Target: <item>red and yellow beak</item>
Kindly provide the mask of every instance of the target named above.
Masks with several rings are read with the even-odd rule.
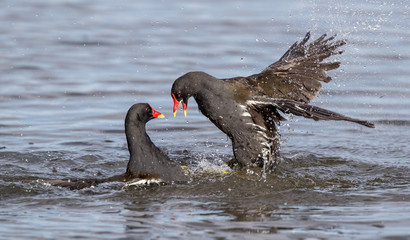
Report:
[[[165,116],[159,112],[153,109],[151,105],[150,104],[152,111],[152,116],[155,118],[165,118]]]
[[[175,96],[176,95],[172,94],[171,95],[173,99],[174,105],[173,109],[173,113],[174,117],[176,116],[176,112],[180,103],[181,102],[182,102],[183,106],[183,108],[185,119],[187,116],[187,108],[186,103],[184,103],[181,99],[181,101],[177,101]]]

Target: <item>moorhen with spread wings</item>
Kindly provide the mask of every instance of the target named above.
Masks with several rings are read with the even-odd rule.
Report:
[[[326,33],[313,42],[306,44],[310,37],[309,31],[302,41],[294,43],[284,55],[276,62],[269,66],[261,72],[247,77],[237,77],[225,79],[219,79],[203,72],[190,72],[180,77],[174,81],[171,92],[174,103],[174,117],[181,101],[185,116],[189,97],[194,97],[201,112],[231,139],[233,148],[234,158],[231,163],[238,168],[262,167],[270,170],[278,158],[279,135],[276,128],[284,118],[280,115],[279,111],[317,120],[341,120],[353,122],[373,128],[374,124],[370,122],[348,117],[331,111],[307,104],[320,92],[322,82],[331,82],[331,77],[327,75],[326,71],[335,69],[340,66],[340,62],[336,61],[330,62],[323,62],[323,60],[333,55],[343,53],[339,48],[345,44],[345,40],[335,40],[335,35],[326,39]]]

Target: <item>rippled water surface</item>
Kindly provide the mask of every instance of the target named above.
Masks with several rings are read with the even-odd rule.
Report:
[[[283,239],[410,239],[410,148],[409,144],[410,110],[410,4],[406,1],[349,1],[345,3],[324,0],[298,1],[208,1],[204,3],[188,1],[82,1],[54,0],[16,1],[4,0],[0,2],[0,180],[0,239],[7,239]],[[232,158],[231,142],[198,111],[194,101],[190,101],[187,120],[179,113],[176,119],[172,117],[171,85],[176,78],[188,71],[201,70],[218,77],[231,77],[256,73],[278,59],[292,43],[302,38],[308,30],[315,38],[326,32],[348,40],[344,55],[336,57],[342,62],[341,68],[331,72],[334,81],[325,85],[313,104],[348,115],[374,121],[377,128],[370,129],[350,123],[338,122],[317,122],[297,117],[291,118],[281,126],[281,163],[272,174],[265,176],[230,171],[224,163]],[[50,186],[37,179],[83,178],[111,176],[124,172],[128,158],[123,127],[123,120],[129,107],[136,102],[148,102],[169,118],[151,121],[147,127],[152,140],[174,160],[186,163],[194,178],[189,184],[142,188],[126,187],[116,183],[106,183],[96,187],[76,191]]]

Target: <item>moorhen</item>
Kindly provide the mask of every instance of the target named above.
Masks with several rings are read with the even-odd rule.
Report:
[[[346,44],[345,40],[335,40],[335,35],[326,39],[326,33],[310,44],[306,44],[310,37],[309,31],[302,41],[294,43],[284,55],[276,62],[269,66],[261,72],[247,77],[237,77],[225,79],[219,79],[204,72],[189,72],[175,80],[172,86],[171,93],[174,103],[174,118],[180,102],[182,102],[185,118],[188,100],[191,96],[195,99],[201,112],[231,139],[233,148],[234,158],[230,163],[233,167],[241,168],[262,167],[266,170],[272,168],[278,159],[279,139],[277,127],[284,118],[280,115],[279,111],[316,120],[341,120],[353,122],[373,128],[374,124],[369,122],[349,117],[308,104],[319,92],[321,88],[321,82],[331,82],[331,77],[327,75],[326,71],[335,69],[340,66],[340,62],[336,61],[330,62],[321,62],[326,58],[344,52],[338,48]]]
[[[188,176],[186,176],[183,169],[178,165],[170,160],[167,155],[162,152],[159,148],[155,146],[146,132],[146,123],[155,118],[164,118],[164,115],[156,111],[147,103],[139,103],[133,105],[128,111],[125,120],[125,132],[130,156],[126,171],[124,174],[102,179],[74,179],[50,180],[44,181],[55,186],[67,187],[71,189],[80,189],[93,186],[105,182],[111,182],[115,181],[122,182],[127,182],[133,179],[133,183],[160,183],[183,182],[188,181]],[[143,181],[134,181],[136,179]]]

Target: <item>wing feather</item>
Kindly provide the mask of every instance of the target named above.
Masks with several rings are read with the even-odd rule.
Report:
[[[310,37],[309,31],[302,41],[294,43],[284,55],[276,62],[269,66],[260,73],[246,78],[250,85],[258,87],[259,92],[267,96],[278,98],[290,99],[296,101],[308,103],[318,94],[321,88],[321,82],[330,82],[331,78],[326,71],[336,69],[340,66],[340,62],[321,62],[325,59],[333,55],[340,54],[344,52],[338,48],[342,46],[347,42],[343,40],[334,41],[336,35],[326,38],[326,33],[308,45],[307,43]]]

